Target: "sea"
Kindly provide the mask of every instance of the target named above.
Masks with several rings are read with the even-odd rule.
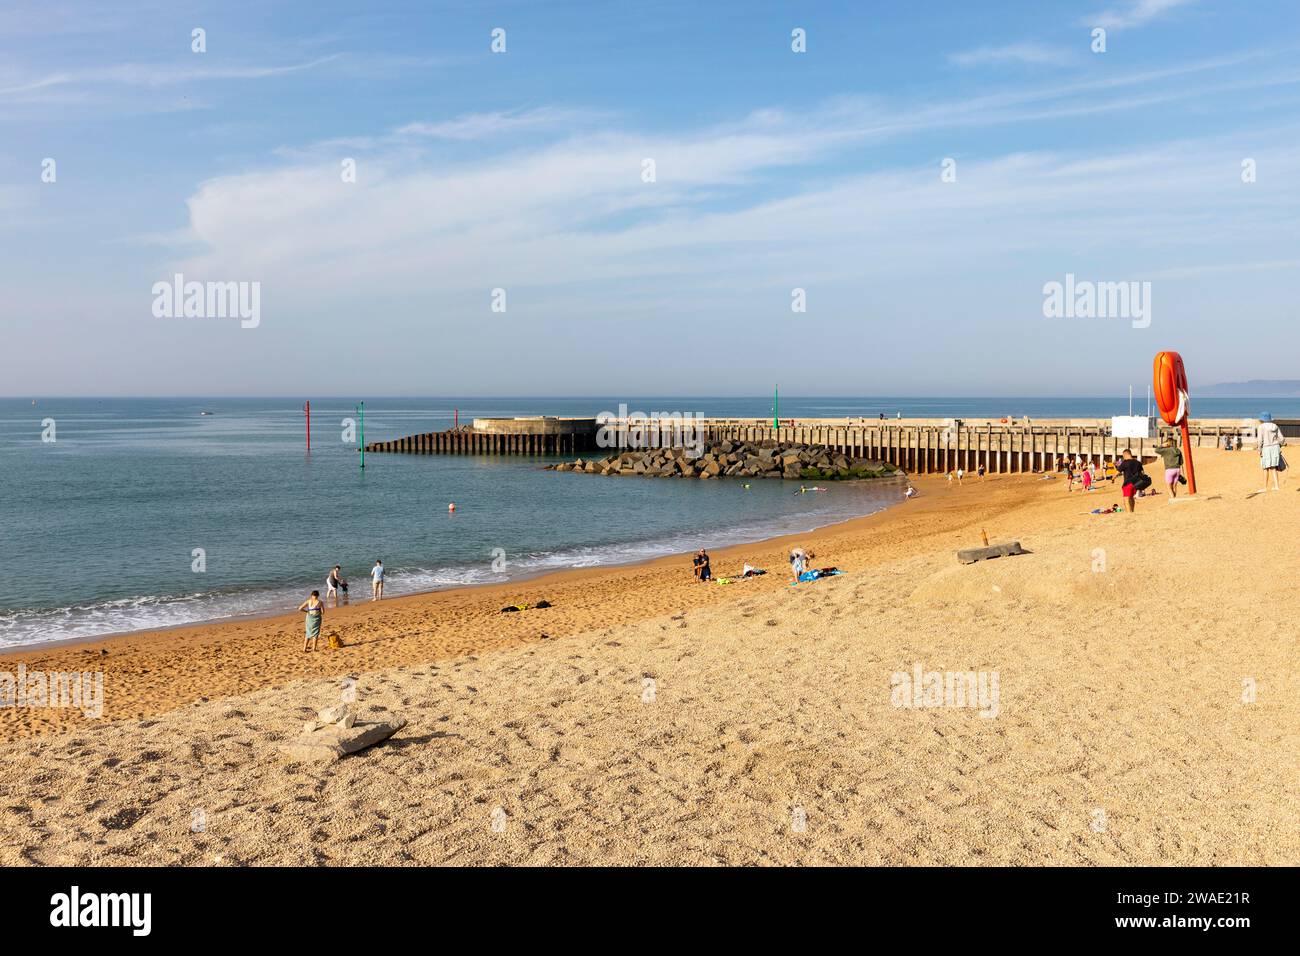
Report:
[[[366,455],[362,470],[358,442],[384,440],[488,416],[536,415],[587,416],[619,410],[694,413],[712,417],[770,417],[773,397],[405,398],[313,398],[311,451],[307,450],[303,402],[285,398],[0,398],[0,648],[292,610],[340,564],[354,600],[369,598],[369,569],[380,558],[386,569],[385,596],[524,579],[550,570],[614,565],[810,530],[899,504],[905,484],[899,480],[833,484],[826,493],[797,494],[799,483],[612,479],[543,470],[544,457]],[[780,397],[780,417],[984,417],[1085,418],[1127,413],[1127,399],[1052,398]],[[1247,417],[1259,414],[1262,399],[1199,399],[1197,417]],[[1277,417],[1300,417],[1300,399],[1273,400],[1268,409]]]

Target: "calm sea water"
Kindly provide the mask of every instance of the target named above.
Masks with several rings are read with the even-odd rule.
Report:
[[[293,608],[340,563],[356,597],[368,595],[368,571],[376,557],[385,561],[388,595],[473,583],[496,582],[552,569],[610,564],[804,530],[880,510],[901,500],[899,482],[832,485],[830,493],[797,495],[786,481],[704,482],[602,479],[540,470],[546,459],[370,455],[362,473],[355,445],[343,441],[342,418],[356,416],[352,400],[313,400],[313,451],[305,454],[302,405],[289,399],[83,399],[0,400],[0,645],[18,645]],[[1126,411],[1113,402],[1082,399],[781,399],[781,416],[874,415],[1084,417]],[[626,402],[632,410],[696,412],[713,416],[766,416],[772,399],[516,399],[468,399],[459,407],[462,422],[475,416],[527,414],[591,415]],[[380,440],[451,425],[454,402],[446,399],[379,399],[366,401],[365,439]],[[1200,416],[1252,416],[1260,400],[1198,401]],[[44,419],[54,419],[56,441],[42,441]],[[1275,401],[1274,415],[1300,415]],[[203,571],[195,570],[195,548],[203,550]]]

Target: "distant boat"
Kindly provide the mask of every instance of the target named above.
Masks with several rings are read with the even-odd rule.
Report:
[[[202,410],[200,413],[201,416],[210,416],[214,414],[213,412],[206,410]]]

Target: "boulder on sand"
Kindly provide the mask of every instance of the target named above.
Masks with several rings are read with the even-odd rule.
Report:
[[[351,715],[347,715],[336,724],[332,724],[310,732],[306,732],[295,738],[280,744],[279,749],[289,757],[300,760],[321,761],[335,761],[346,755],[365,749],[390,737],[408,723],[403,717],[380,721],[356,721],[349,726],[342,726]]]

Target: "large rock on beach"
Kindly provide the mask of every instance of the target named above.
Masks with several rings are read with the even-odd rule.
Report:
[[[342,726],[343,721],[308,732],[279,745],[279,749],[292,759],[319,762],[333,762],[344,756],[361,751],[390,737],[405,726],[407,721],[401,717],[382,721],[356,721],[349,726]]]

